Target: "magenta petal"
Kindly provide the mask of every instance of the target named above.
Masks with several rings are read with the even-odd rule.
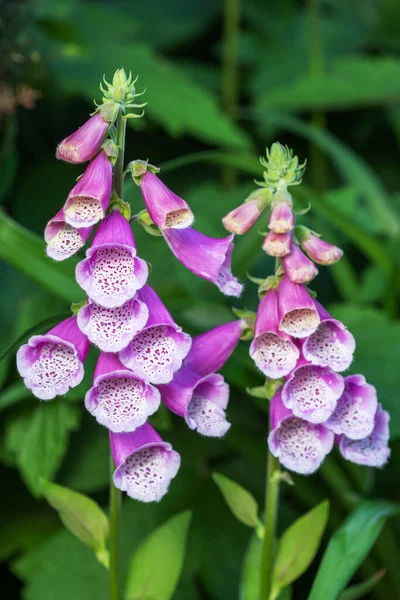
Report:
[[[231,258],[233,250],[233,235],[223,238],[211,238],[190,227],[182,230],[167,230],[163,231],[164,237],[168,245],[173,253],[180,262],[197,276],[213,283],[226,295],[236,296],[240,295],[243,287],[231,273]]]
[[[148,170],[142,177],[140,185],[148,213],[153,222],[161,229],[181,229],[189,227],[195,218],[188,204],[173,192],[154,174]]]
[[[279,330],[294,337],[302,338],[310,335],[315,331],[320,322],[320,318],[313,300],[306,289],[303,285],[294,283],[284,274],[279,284],[278,293],[278,303],[280,323]]]
[[[302,248],[306,251],[309,257],[315,262],[324,265],[329,265],[338,261],[343,256],[343,251],[338,247],[328,243],[315,235],[311,234],[308,239],[303,240],[301,243]]]
[[[113,478],[115,486],[119,489],[126,492],[132,498],[145,502],[160,501],[167,491],[171,480],[176,476],[180,466],[180,455],[172,449],[171,445],[163,441],[154,429],[146,423],[132,433],[110,433],[110,444],[116,468]]]
[[[117,209],[113,209],[99,225],[94,236],[92,246],[99,246],[107,244],[119,244],[135,248],[135,242],[131,224]]]
[[[103,120],[99,113],[97,113],[75,132],[66,138],[58,145],[56,153],[56,158],[67,162],[76,163],[80,163],[88,161],[96,154],[100,147],[109,126],[109,123]]]
[[[276,289],[272,288],[265,295],[261,300],[258,308],[255,329],[255,336],[250,347],[250,355],[259,369],[266,375],[271,378],[276,379],[288,374],[295,367],[299,354],[299,350],[288,335],[279,331],[278,294]]]
[[[292,208],[287,202],[281,202],[272,207],[271,215],[269,221],[269,228],[275,233],[285,233],[293,229],[294,225],[294,217]]]
[[[47,245],[46,252],[49,257],[57,261],[61,261],[66,259],[75,254],[78,250],[84,246],[92,231],[93,227],[80,228],[78,229],[66,223],[63,208],[48,222],[45,229],[44,236]]]
[[[282,263],[286,274],[290,280],[294,283],[300,284],[309,282],[318,274],[318,270],[313,262],[301,251],[297,245],[293,244],[292,245],[290,253],[286,255],[282,258]]]
[[[233,234],[241,235],[247,232],[255,223],[263,211],[259,209],[259,198],[245,202],[238,207],[227,214],[222,220],[224,227]]]
[[[64,207],[65,220],[69,224],[76,228],[92,226],[102,219],[109,204],[112,184],[112,166],[110,161],[105,152],[101,151],[87,167],[83,175],[73,188],[69,194]]]
[[[76,323],[76,317],[70,317],[45,334],[31,337],[27,344],[23,345],[17,352],[17,368],[26,386],[38,399],[49,400],[56,396],[66,394],[70,388],[75,387],[82,381],[84,372],[83,364],[89,349],[89,343],[86,337],[80,331]]]
[[[390,417],[388,412],[383,410],[379,403],[375,416],[375,422],[373,432],[363,439],[353,440],[343,435],[340,440],[339,445],[340,452],[345,459],[361,465],[376,467],[381,467],[385,465],[390,455],[390,448],[388,447],[389,435],[389,423]]]
[[[148,310],[146,305],[135,297],[119,307],[115,308],[105,308],[91,301],[85,306],[81,308],[78,314],[78,324],[82,332],[85,333],[91,342],[100,348],[103,352],[118,352],[127,346],[134,336],[136,334],[143,329],[148,319]]]
[[[290,253],[292,245],[292,232],[281,233],[277,233],[270,231],[265,238],[263,242],[262,247],[267,254],[271,256],[277,257],[281,257],[285,256]]]

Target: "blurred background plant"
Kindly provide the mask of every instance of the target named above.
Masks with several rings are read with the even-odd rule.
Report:
[[[120,66],[139,74],[139,87],[146,87],[147,115],[139,122],[129,122],[128,147],[137,149],[126,161],[141,158],[162,166],[162,179],[190,203],[197,216],[196,227],[209,235],[224,236],[221,218],[246,198],[263,172],[257,158],[276,139],[291,146],[300,159],[309,158],[303,185],[292,194],[299,209],[313,202],[313,213],[303,221],[346,251],[345,258],[328,270],[323,269],[315,287],[322,302],[354,332],[358,348],[352,371],[361,372],[377,387],[380,400],[391,413],[392,459],[382,472],[346,464],[336,453],[327,459],[318,475],[308,478],[294,477],[294,487],[282,486],[281,530],[323,499],[330,499],[330,516],[323,543],[364,498],[397,501],[400,458],[399,281],[400,169],[400,4],[392,0],[322,0],[267,2],[260,0],[202,0],[111,1],[43,0],[14,2],[1,0],[0,27],[0,194],[1,346],[3,350],[37,322],[67,310],[70,299],[82,301],[82,293],[73,280],[74,259],[55,265],[45,256],[42,231],[74,183],[76,173],[53,160],[56,143],[84,122],[92,99],[98,96],[98,80]],[[107,504],[108,435],[85,413],[82,401],[94,368],[87,367],[85,382],[62,399],[40,405],[23,386],[16,373],[13,352],[0,362],[0,441],[1,503],[0,546],[2,591],[6,600],[21,597],[31,600],[107,599],[106,573],[89,549],[64,529],[55,512],[39,496],[41,478],[54,480]],[[158,413],[156,426],[183,456],[183,466],[169,493],[159,505],[141,505],[128,499],[123,504],[121,547],[122,574],[127,572],[131,555],[149,534],[180,510],[194,511],[181,580],[173,596],[154,596],[182,600],[222,600],[236,598],[241,584],[241,600],[252,600],[248,571],[241,572],[250,531],[233,517],[211,477],[214,470],[244,485],[262,505],[266,451],[267,401],[247,395],[246,389],[263,383],[242,344],[223,371],[232,388],[229,416],[234,426],[222,441],[193,436],[180,421],[166,412]],[[195,334],[231,319],[231,306],[254,310],[257,303],[256,287],[249,282],[240,301],[227,299],[188,271],[166,252],[164,242],[138,231],[137,242],[145,259],[165,266],[152,274],[151,282],[186,331]],[[354,585],[368,579],[370,583],[346,598],[367,597],[381,599],[400,597],[400,523],[394,518],[385,525],[371,553],[354,576]],[[258,251],[262,238],[256,230],[237,240],[233,269],[239,275],[265,276],[274,265]],[[310,570],[286,590],[297,599],[307,599],[320,554]],[[377,523],[365,553],[393,506],[367,504]],[[126,199],[139,206],[140,192],[133,183],[126,186]],[[153,551],[163,565],[163,545],[157,543]],[[142,597],[128,590],[126,600]]]

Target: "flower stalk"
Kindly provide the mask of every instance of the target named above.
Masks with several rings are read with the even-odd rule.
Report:
[[[261,575],[260,600],[269,600],[272,585],[273,559],[279,503],[279,462],[277,458],[273,456],[271,452],[268,452],[266,476],[265,499],[265,511],[264,534],[261,563]]]

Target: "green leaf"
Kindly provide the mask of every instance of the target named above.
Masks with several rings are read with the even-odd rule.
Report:
[[[22,477],[32,493],[37,497],[41,492],[41,479],[52,479],[61,463],[67,449],[69,432],[77,428],[79,417],[78,407],[70,405],[63,400],[39,403],[32,410],[24,412],[13,418],[6,430],[6,448],[15,455],[16,461]]]
[[[77,537],[85,544],[93,549],[99,562],[108,567],[109,558],[107,549],[105,544],[109,534],[109,526],[108,519],[97,503],[89,497],[53,483],[47,482],[43,482],[42,493],[51,506],[57,511],[63,524]]]
[[[260,569],[262,554],[262,540],[254,533],[250,539],[245,555],[242,571],[240,585],[240,600],[259,600],[260,594],[260,584],[261,578]]]
[[[157,529],[145,540],[134,554],[129,567],[125,595],[125,600],[170,600],[178,583],[184,562],[187,534],[191,519],[191,512],[187,511],[178,514]]]
[[[364,597],[370,590],[374,588],[377,583],[385,576],[386,570],[382,569],[373,575],[365,581],[359,584],[354,585],[348,588],[340,595],[338,600],[357,600]]]
[[[347,518],[343,524],[333,535],[325,552],[310,593],[308,600],[336,600],[338,596],[343,590],[374,544],[387,518],[399,513],[398,505],[383,501],[366,501],[361,503],[351,515]]]
[[[258,515],[258,505],[252,494],[239,484],[218,473],[213,473],[212,477],[219,488],[225,500],[235,517],[244,524],[250,527],[257,527],[259,522]]]
[[[327,522],[329,513],[329,501],[324,501],[301,517],[286,530],[280,539],[277,553],[277,557],[274,566],[271,600],[275,600],[278,596],[281,589],[287,586],[303,574],[309,566],[317,553]]]
[[[45,255],[45,245],[42,239],[19,225],[4,213],[0,211],[0,259],[13,266],[57,296],[69,302],[73,299],[77,301],[84,299],[84,293],[75,282],[74,271],[77,260],[73,257],[68,261],[55,263]]]
[[[17,381],[17,382],[11,385],[0,393],[0,410],[3,410],[25,399],[30,396],[30,392],[21,381]]]

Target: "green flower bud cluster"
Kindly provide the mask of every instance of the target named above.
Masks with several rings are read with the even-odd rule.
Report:
[[[129,108],[143,108],[147,103],[138,104],[134,102],[135,98],[144,94],[145,90],[137,94],[135,86],[138,78],[133,79],[130,72],[128,77],[124,69],[118,69],[113,75],[112,83],[107,82],[104,75],[103,78],[104,85],[100,83],[100,89],[103,93],[102,104],[97,107],[102,117],[109,122],[113,123],[119,110],[125,111]],[[144,114],[144,110],[138,114],[132,113],[124,115],[124,118],[141,118]]]
[[[264,182],[256,182],[261,186],[271,188],[275,190],[283,186],[297,185],[301,183],[306,165],[306,160],[303,164],[299,164],[299,160],[297,156],[293,155],[293,151],[286,146],[277,142],[272,144],[271,148],[266,150],[266,158],[262,157],[260,159],[261,165],[267,169],[263,172]]]

